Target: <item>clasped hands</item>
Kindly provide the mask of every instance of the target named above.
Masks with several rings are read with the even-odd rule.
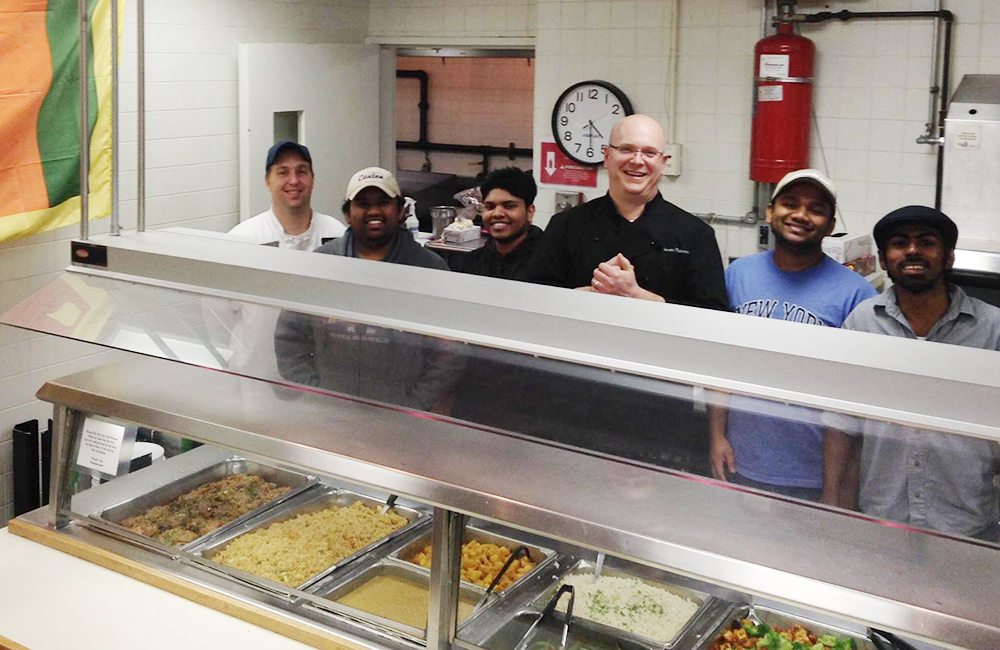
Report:
[[[663,302],[663,298],[646,290],[639,286],[636,278],[634,265],[622,254],[620,253],[607,261],[600,264],[595,268],[590,285],[579,289],[605,294],[659,301]]]

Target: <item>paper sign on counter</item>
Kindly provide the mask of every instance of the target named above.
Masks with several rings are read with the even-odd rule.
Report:
[[[78,465],[99,471],[112,477],[117,474],[125,432],[125,426],[90,418],[85,418],[77,461]]]

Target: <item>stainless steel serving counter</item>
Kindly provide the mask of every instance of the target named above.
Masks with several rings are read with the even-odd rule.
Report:
[[[11,534],[6,528],[0,528],[0,581],[5,585],[0,591],[0,646],[6,646],[9,639],[12,648],[34,650],[130,650],[140,646],[145,650],[175,650],[179,648],[228,648],[237,646],[243,650],[311,650],[306,644],[240,620],[83,560]],[[52,624],[57,615],[59,624]]]
[[[397,408],[287,389],[272,384],[156,359],[144,359],[90,370],[45,384],[37,396],[57,405],[57,432],[72,432],[81,413],[95,413],[168,431],[305,470],[402,495],[440,509],[474,516],[733,589],[953,647],[979,648],[1000,647],[1000,620],[995,599],[983,595],[999,593],[1000,571],[996,548],[886,525],[859,516],[723,486],[705,479]],[[58,437],[55,455],[65,468],[72,435]],[[68,475],[55,473],[52,487],[68,502]],[[66,514],[53,512],[52,523],[65,523]]]

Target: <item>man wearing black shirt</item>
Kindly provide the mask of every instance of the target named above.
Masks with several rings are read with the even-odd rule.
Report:
[[[483,199],[483,223],[489,234],[489,238],[484,246],[476,251],[454,257],[453,270],[464,273],[514,280],[528,280],[529,265],[541,239],[542,230],[530,223],[535,211],[533,202],[537,192],[537,186],[530,173],[512,167],[492,171],[479,186]]]
[[[649,116],[636,114],[620,120],[612,130],[604,161],[609,177],[609,190],[607,195],[553,216],[546,230],[537,266],[533,268],[532,280],[554,285],[663,302],[671,302],[724,310],[729,310],[721,257],[713,229],[692,215],[664,200],[657,189],[666,160],[664,153],[665,139],[662,127]]]

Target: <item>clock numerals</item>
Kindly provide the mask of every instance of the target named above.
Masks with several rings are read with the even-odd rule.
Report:
[[[560,96],[555,105],[552,118],[552,134],[560,149],[570,158],[582,164],[599,165],[605,154],[610,133],[616,121],[633,112],[631,105],[624,93],[606,82],[590,81],[573,85]]]

